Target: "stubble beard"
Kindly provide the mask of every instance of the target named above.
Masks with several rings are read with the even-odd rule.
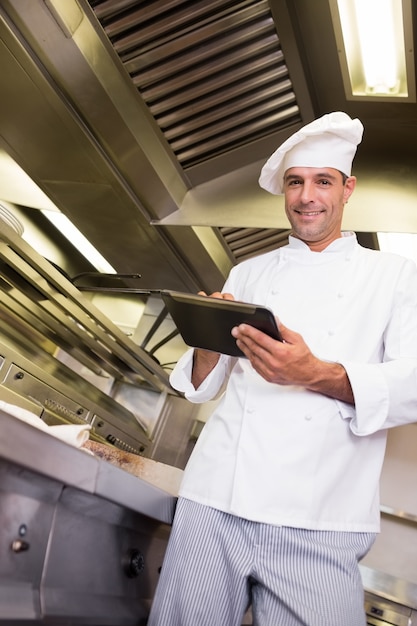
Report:
[[[321,236],[325,234],[328,227],[328,224],[322,221],[318,222],[321,216],[325,217],[325,210],[322,206],[315,209],[310,209],[310,212],[323,211],[315,222],[311,224],[307,223],[302,223],[300,217],[295,211],[303,211],[308,212],[305,206],[298,206],[294,208],[291,208],[291,212],[288,217],[292,228],[292,232],[294,236],[304,241],[314,241],[321,238]]]

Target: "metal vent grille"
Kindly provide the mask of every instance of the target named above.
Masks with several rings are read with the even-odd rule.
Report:
[[[242,261],[285,245],[288,243],[288,237],[291,231],[289,230],[254,228],[244,228],[222,227],[218,229],[235,261],[237,263]]]
[[[90,0],[90,4],[123,64],[184,169],[197,164],[263,137],[301,119],[293,88],[267,0],[151,0],[144,2],[128,0]]]

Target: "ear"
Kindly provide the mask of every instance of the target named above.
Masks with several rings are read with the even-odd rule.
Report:
[[[344,187],[343,200],[346,204],[352,194],[356,186],[356,182],[357,180],[355,176],[351,176],[349,177],[348,177],[345,183]]]

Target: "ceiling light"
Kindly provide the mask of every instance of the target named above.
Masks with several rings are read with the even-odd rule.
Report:
[[[411,0],[329,0],[341,67],[346,96],[348,100],[368,100],[377,98],[386,101],[395,101],[416,102],[416,92],[414,70],[414,59]]]
[[[11,203],[41,210],[44,215],[93,266],[98,271],[102,273],[115,274],[117,272],[86,238],[55,205],[26,173],[5,151],[0,148],[0,179],[2,194],[2,200]],[[37,243],[28,241],[36,248]]]
[[[411,233],[402,233],[378,232],[377,234],[378,242],[380,250],[397,254],[411,259],[417,264],[417,234]]]
[[[80,253],[93,265],[98,272],[115,274],[117,272],[98,251],[64,214],[59,211],[42,210],[43,214]]]

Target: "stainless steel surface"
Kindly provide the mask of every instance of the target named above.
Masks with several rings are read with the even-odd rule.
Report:
[[[392,624],[398,626],[415,626],[417,623],[417,585],[392,576],[384,572],[377,571],[368,567],[361,565],[360,568],[365,591],[365,606],[368,618],[368,624],[375,626],[384,626],[387,624]]]
[[[128,410],[75,373],[37,350],[32,354],[25,352],[24,347],[14,344],[3,335],[0,339],[0,351],[3,356],[3,362],[1,368],[0,398],[8,402],[28,409],[37,414],[48,424],[71,423],[87,423],[92,425],[91,436],[100,441],[108,440],[111,444],[116,440],[117,447],[138,454],[147,454],[150,443],[149,437],[132,412]]]
[[[177,395],[168,382],[173,359],[165,367],[153,356],[157,348],[176,333],[175,325],[162,314],[143,316],[154,320],[141,343],[128,336],[73,285],[71,281],[30,246],[6,224],[1,224],[2,240],[0,244],[0,312],[2,323],[0,331],[0,397],[36,412],[48,423],[90,423],[92,438],[131,452],[183,467],[187,456],[189,434],[192,428],[191,411],[187,405],[176,409],[171,399]],[[175,440],[182,447],[169,450],[168,441]],[[156,304],[155,296],[146,303],[145,311]],[[159,297],[159,307],[163,310],[163,303]]]
[[[31,329],[38,330],[42,335],[52,339],[63,348],[84,356],[86,361],[98,363],[103,371],[113,376],[130,380],[137,383],[144,381],[155,388],[170,389],[167,374],[156,361],[127,338],[114,324],[86,299],[82,295],[79,290],[10,228],[3,223],[0,247],[0,258],[3,263],[2,276],[2,289],[5,294],[3,305],[9,312],[9,316],[18,318],[21,323]]]
[[[365,590],[370,593],[390,601],[396,602],[417,612],[417,585],[390,575],[387,573],[376,570],[360,564],[361,574]]]
[[[384,505],[380,506],[381,513],[387,516],[410,522],[414,525],[417,525],[417,515],[408,512],[403,510],[391,507]]]
[[[2,435],[0,439],[0,458],[6,461],[88,493],[104,498],[109,501],[127,507],[131,510],[154,518],[165,523],[171,523],[175,499],[156,487],[113,466],[81,450],[76,449],[45,433],[1,411]]]
[[[192,11],[188,2],[165,3],[157,2],[150,8],[131,3],[121,16],[118,10],[102,12],[100,3],[96,4],[96,13],[121,60],[182,166],[186,169],[230,149],[255,140],[275,131],[281,126],[300,121],[300,112],[268,2],[241,1],[232,3],[216,2],[195,2]]]
[[[183,228],[178,230],[178,247],[174,245],[172,234],[150,227],[150,219],[170,213],[187,191],[186,178],[167,148],[164,138],[123,73],[105,36],[97,32],[94,21],[82,18],[77,31],[84,31],[80,39],[66,36],[43,1],[27,1],[1,4],[0,11],[1,59],[4,70],[0,80],[7,82],[20,102],[18,111],[8,98],[0,103],[1,116],[11,122],[2,128],[2,144],[40,186],[96,246],[117,270],[122,256],[129,260],[122,273],[142,273],[144,288],[172,288],[196,290],[201,284],[189,256],[196,253],[207,276],[222,280],[222,272],[210,262],[211,254],[201,245],[199,237],[187,229],[187,244],[182,255],[178,253],[185,236]],[[78,4],[71,1],[60,6],[66,11],[77,10]],[[35,136],[29,128],[37,116]],[[91,97],[101,104],[91,110]],[[105,147],[100,136],[103,131],[106,136]],[[31,101],[27,114],[22,110]],[[60,158],[51,156],[56,149]]]
[[[0,245],[0,282],[2,326],[0,333],[1,375],[0,396],[7,392],[32,403],[36,412],[41,412],[44,421],[83,422],[91,423],[93,436],[134,453],[150,455],[150,430],[144,420],[141,424],[140,415],[126,408],[111,396],[115,381],[120,385],[128,381],[132,386],[173,393],[168,380],[168,374],[156,360],[131,340],[72,285],[61,273],[29,246],[4,223]],[[65,364],[61,353],[68,354],[76,365],[71,369]],[[86,379],[87,370],[95,384]],[[105,394],[99,386],[107,387]]]
[[[387,601],[379,597],[367,593],[365,596],[365,607],[367,618],[367,626],[385,626],[389,625],[398,626],[412,626],[416,623],[417,613],[413,611],[408,607],[403,606],[395,602]]]
[[[341,109],[362,119],[367,130],[354,167],[361,183],[346,211],[346,228],[372,232],[379,230],[416,231],[414,170],[416,165],[417,115],[416,104],[346,101],[328,1],[247,0],[198,2],[113,2],[109,0],[69,0],[64,3],[53,0],[3,0],[0,9],[0,59],[2,64],[0,113],[3,120],[0,147],[13,157],[62,211],[66,213],[120,273],[140,273],[143,288],[166,288],[190,291],[218,289],[232,265],[239,261],[220,228],[269,229],[284,233],[288,228],[281,200],[271,197],[257,188],[259,168],[276,146],[301,124],[325,112]],[[265,250],[262,237],[251,247],[251,255]]]
[[[2,412],[2,435],[0,445],[0,622],[5,626],[27,624],[88,624],[92,626],[132,626],[145,623],[166,545],[175,502],[169,494],[102,461],[70,446]]]

